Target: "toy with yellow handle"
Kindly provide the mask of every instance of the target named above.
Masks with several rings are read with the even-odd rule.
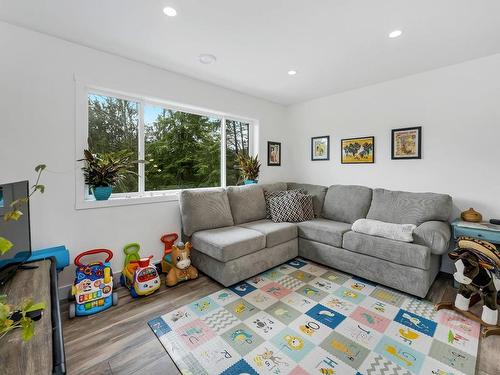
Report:
[[[155,266],[151,264],[152,256],[145,258],[141,258],[139,254],[140,246],[138,243],[131,243],[124,246],[125,260],[124,267],[120,278],[121,284],[129,289],[132,297],[136,298],[140,296],[146,296],[151,294],[160,288],[161,282],[158,272]]]
[[[104,283],[106,283],[107,284],[111,282],[111,271],[110,267],[105,267],[104,270]]]

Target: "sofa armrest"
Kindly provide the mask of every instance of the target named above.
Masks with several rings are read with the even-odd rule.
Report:
[[[449,223],[438,221],[429,221],[423,223],[415,229],[413,233],[414,243],[426,246],[431,249],[432,254],[443,255],[448,251],[449,244],[451,236],[451,229]]]

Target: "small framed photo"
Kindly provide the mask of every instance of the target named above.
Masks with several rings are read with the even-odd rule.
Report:
[[[267,165],[270,166],[281,166],[281,144],[280,142],[276,142],[268,141],[268,148],[267,153],[268,151]]]
[[[311,161],[330,160],[330,136],[320,136],[318,137],[311,137]]]
[[[407,159],[421,159],[422,135],[422,127],[413,127],[409,128],[392,129],[391,134],[392,138],[391,143],[391,148],[392,152],[391,157],[392,160]]]
[[[369,137],[365,137],[344,139],[341,140],[341,164],[365,164],[374,163],[375,147],[374,136]]]

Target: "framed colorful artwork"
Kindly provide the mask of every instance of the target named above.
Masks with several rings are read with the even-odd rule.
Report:
[[[330,156],[330,136],[320,136],[318,137],[311,137],[311,161],[329,160]]]
[[[408,128],[393,129],[391,132],[392,139],[391,144],[392,145],[391,150],[392,154],[391,155],[391,160],[408,159],[421,159],[422,135],[422,127],[412,127]]]
[[[270,166],[281,166],[281,144],[280,142],[276,142],[268,141],[268,148],[267,153],[268,151],[267,165]]]
[[[361,164],[374,163],[375,145],[375,141],[373,136],[366,137],[343,139],[341,141],[341,164]]]

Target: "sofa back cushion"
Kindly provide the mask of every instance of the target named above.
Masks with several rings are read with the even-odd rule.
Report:
[[[445,194],[427,193],[417,193],[398,191],[393,191],[382,189],[374,189],[372,202],[366,218],[387,222],[401,224],[412,224],[419,225],[430,220],[445,221],[449,219],[452,209],[452,200],[451,196]]]
[[[324,200],[326,195],[327,187],[319,185],[306,184],[302,183],[291,183],[287,183],[287,190],[302,190],[306,192],[306,194],[313,196],[313,203],[314,213],[315,217],[320,217],[321,215]]]
[[[227,193],[232,214],[235,225],[263,219],[266,218],[266,203],[264,195],[264,190],[258,185],[246,185],[242,186],[232,186],[227,188]]]
[[[370,208],[372,197],[372,189],[363,186],[349,185],[331,185],[326,194],[322,213],[323,217],[331,220],[348,223],[354,223],[357,219],[365,218]]]
[[[282,191],[287,190],[287,183],[283,182],[274,182],[276,183],[259,184],[259,185],[264,191],[265,192],[269,192]]]
[[[228,198],[227,193],[224,189],[220,188],[214,189],[193,189],[180,191],[180,207],[183,232],[186,236],[190,236],[194,233],[201,230],[217,228],[234,225]]]

